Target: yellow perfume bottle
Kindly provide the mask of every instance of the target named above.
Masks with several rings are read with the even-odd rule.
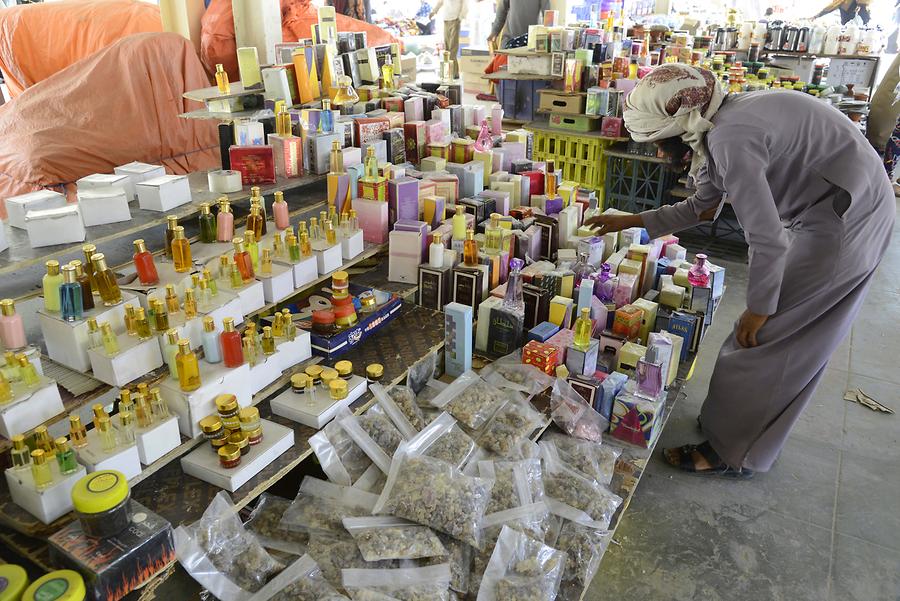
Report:
[[[278,258],[283,257],[284,253],[284,247],[281,232],[275,232],[272,242],[272,254]]]
[[[325,227],[325,231],[326,241],[329,246],[334,246],[337,242],[336,231],[331,221],[327,219]]]
[[[101,333],[104,349],[108,357],[115,357],[120,351],[116,334],[112,331],[112,327],[108,322],[104,322],[101,326]]]
[[[257,363],[258,356],[256,343],[253,337],[245,336],[242,341],[244,360],[253,368]]]
[[[299,241],[299,245],[300,255],[305,258],[312,256],[312,249],[310,240],[308,235],[306,231],[300,233]]]
[[[169,322],[168,313],[163,302],[159,299],[152,299],[150,302],[151,311],[154,319],[154,330],[158,333],[166,332],[169,328]]]
[[[132,336],[136,336],[137,334],[134,322],[136,313],[135,308],[130,302],[124,305],[124,323],[127,335]]]
[[[94,274],[94,281],[97,285],[100,296],[105,306],[113,306],[122,302],[122,296],[114,274],[108,267],[103,253],[96,253],[91,256]]]
[[[199,388],[201,384],[198,359],[196,355],[190,348],[190,341],[182,339],[178,343],[178,354],[176,358],[177,362],[178,376],[181,390],[187,392],[195,390]]]
[[[170,414],[166,403],[161,396],[160,388],[154,387],[149,391],[150,399],[150,404],[154,419],[158,421],[168,418]]]
[[[230,94],[230,88],[229,77],[222,64],[216,64],[216,71],[215,76],[218,90],[220,94]]]
[[[275,353],[275,340],[271,326],[265,326],[263,329],[263,333],[261,345],[262,345],[262,350],[265,355],[271,355]]]
[[[37,385],[40,381],[40,377],[37,372],[36,369],[25,354],[20,353],[15,356],[19,366],[20,380],[29,388]]]
[[[259,251],[258,242],[255,234],[248,230],[245,234],[244,241],[246,250],[249,255],[254,272],[259,269]]]
[[[187,288],[185,291],[185,298],[183,307],[186,319],[191,319],[197,316],[198,312],[197,306],[197,302],[194,295],[194,288]]]
[[[167,284],[165,288],[166,289],[165,300],[167,312],[171,314],[180,312],[180,301],[173,284]]]
[[[501,249],[502,233],[500,227],[500,219],[501,215],[498,213],[492,213],[490,216],[490,221],[485,230],[485,253],[490,254],[499,254]]]
[[[271,327],[273,336],[276,337],[282,337],[284,334],[284,324],[283,315],[280,313],[276,313],[274,316],[273,323]]]
[[[95,403],[92,407],[92,412],[93,416],[92,421],[94,428],[95,429],[99,430],[99,420],[103,417],[110,417],[101,403]]]
[[[209,288],[211,297],[214,297],[218,295],[218,289],[216,281],[212,276],[211,272],[209,268],[204,268],[202,272],[203,277],[208,283]]]
[[[103,450],[108,452],[117,449],[118,443],[116,433],[112,427],[110,418],[106,415],[97,418],[97,425],[98,435],[101,441],[101,445]]]
[[[50,436],[46,425],[40,425],[34,429],[34,446],[37,448],[42,450],[49,459],[56,454],[56,447],[54,441]]]
[[[135,335],[141,340],[146,340],[152,337],[152,333],[148,318],[147,320],[145,309],[141,307],[135,311],[135,313],[133,322]]]
[[[474,229],[467,229],[466,234],[466,239],[464,243],[463,252],[464,265],[468,267],[473,267],[478,265],[478,247],[477,242],[474,238]]]
[[[182,273],[189,271],[192,266],[192,259],[190,245],[189,241],[186,239],[183,226],[177,226],[174,231],[174,237],[172,243],[172,249],[175,272]]]
[[[44,490],[50,487],[53,482],[53,474],[49,460],[43,450],[39,449],[35,449],[31,454],[31,467],[34,483],[36,490]]]
[[[272,260],[271,249],[265,248],[262,251],[262,256],[260,260],[260,272],[265,275],[272,275]]]
[[[5,377],[0,372],[0,404],[6,403],[12,400],[12,394],[11,387],[9,383]]]
[[[242,287],[244,282],[238,267],[237,263],[231,263],[230,270],[230,284],[233,289],[238,289]]]
[[[82,424],[80,416],[73,414],[69,414],[69,420],[70,424],[69,429],[69,434],[72,444],[76,448],[82,448],[88,445],[88,441],[85,426]]]
[[[573,346],[577,349],[584,351],[589,350],[592,331],[592,323],[590,317],[590,308],[586,307],[581,309],[581,313],[575,323],[574,330]]]
[[[44,309],[50,312],[60,312],[60,288],[63,283],[63,277],[60,271],[60,265],[58,261],[54,260],[50,260],[45,262],[46,273],[43,277],[42,281],[44,300]]]

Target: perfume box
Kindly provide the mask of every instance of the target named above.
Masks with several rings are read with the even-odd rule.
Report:
[[[109,187],[107,188],[91,188],[79,191],[77,195],[83,222],[86,227],[122,222],[131,220],[131,214],[128,204],[130,199],[124,189],[119,187]]]
[[[385,109],[390,112],[399,112],[402,114],[404,110],[404,98],[397,96],[392,97],[387,97],[382,99],[382,102]]]
[[[356,62],[358,66],[359,76],[362,83],[371,84],[378,84],[380,77],[380,72],[377,59],[376,51],[374,47],[365,47],[355,51]]]
[[[127,175],[131,181],[133,185],[149,179],[161,176],[166,174],[164,166],[158,165],[154,165],[135,161],[124,165],[118,166],[114,168],[114,173],[118,175]],[[133,188],[130,200],[137,200],[136,190]]]
[[[404,133],[402,127],[393,127],[383,134],[383,139],[386,143],[387,149],[387,159],[396,166],[406,162],[406,151]]]
[[[493,171],[493,152],[490,150],[474,150],[473,160],[482,164],[483,165],[482,176],[483,174],[482,183],[482,188],[488,188],[490,181],[490,176]]]
[[[444,222],[445,216],[445,198],[438,196],[425,196],[421,201],[424,222],[428,224],[432,229],[437,228]]]
[[[449,142],[440,141],[428,142],[426,150],[428,156],[443,158],[448,161],[450,160],[450,146]]]
[[[360,229],[348,236],[341,237],[340,242],[342,254],[344,260],[349,260],[354,258],[363,252],[365,246],[364,241],[364,236],[363,231]]]
[[[124,386],[164,364],[157,338],[151,338],[140,342],[138,338],[124,335],[117,335],[120,352],[112,357],[108,356],[102,348],[89,350],[88,353],[94,378],[113,386]]]
[[[446,167],[449,172],[458,178],[459,194],[466,197],[471,197],[475,196],[483,191],[483,164],[477,161],[470,161],[463,164],[457,163],[447,163]]]
[[[186,176],[166,175],[149,179],[135,185],[140,208],[145,210],[165,212],[182,205],[188,203],[192,200],[189,182]],[[235,165],[234,157],[232,157],[232,165],[235,170],[240,170]]]
[[[526,329],[530,329],[543,322],[548,321],[549,313],[549,303],[552,295],[546,290],[538,286],[530,284],[523,284],[523,296],[525,304],[525,318],[524,323]]]
[[[614,333],[630,340],[638,339],[640,334],[643,311],[634,305],[629,304],[618,308],[615,312],[612,329]]]
[[[104,449],[99,433],[95,428],[87,432],[87,445],[75,450],[79,462],[86,467],[88,473],[104,470],[115,470],[124,474],[127,479],[131,480],[141,473],[141,465],[137,445],[133,442],[124,446],[120,438],[117,447],[111,450]]]
[[[597,404],[601,394],[602,380],[598,378],[593,374],[586,376],[570,373],[567,381],[574,391],[582,397],[588,405],[597,410]]]
[[[638,308],[641,312],[641,322],[639,332],[639,338],[643,344],[646,344],[649,334],[655,329],[657,312],[659,307],[658,303],[642,298],[635,300],[631,306]]]
[[[421,242],[420,249],[421,249],[420,262],[425,261],[428,257],[428,251],[429,239],[428,241],[429,226],[425,222],[417,220],[398,220],[394,225],[393,231],[398,232],[403,231],[416,233],[420,235]]]
[[[680,361],[686,360],[689,352],[694,350],[698,333],[698,316],[684,312],[678,311],[672,311],[665,325],[665,330],[682,338],[683,342],[680,357]]]
[[[586,376],[592,376],[595,372],[597,368],[597,362],[599,351],[599,340],[591,338],[589,342],[588,349],[582,349],[571,344],[566,350],[566,354],[565,365],[571,374]]]
[[[555,260],[559,242],[558,227],[558,223],[554,218],[544,215],[535,215],[535,225],[540,229],[540,258],[546,260]]]
[[[394,224],[398,219],[419,220],[419,180],[409,177],[401,177],[401,178],[390,180],[388,184],[389,224]]]
[[[386,117],[362,117],[354,120],[354,128],[357,145],[362,148],[365,143],[374,140],[381,140],[384,133],[390,129],[390,120]]]
[[[557,348],[552,345],[531,340],[523,347],[522,354],[522,363],[528,365],[532,365],[548,375],[555,375],[557,365],[559,364]]]
[[[445,339],[444,344],[445,374],[453,378],[458,377],[471,369],[472,364],[473,306],[453,302],[446,305],[444,309],[445,317]]]
[[[419,164],[424,157],[426,146],[426,122],[421,120],[411,120],[407,117],[406,123],[403,126],[406,154],[406,159],[415,164]]]
[[[362,165],[362,158],[361,149],[358,147],[351,146],[342,148],[341,150],[343,157],[343,163],[346,170],[353,166],[358,165]]]
[[[566,355],[568,347],[572,344],[574,337],[574,330],[563,328],[556,334],[547,341],[547,343],[557,348],[557,353],[559,364],[564,364],[566,360]]]
[[[446,264],[440,268],[434,268],[426,263],[419,266],[418,275],[418,288],[416,294],[416,303],[432,310],[442,310],[449,300],[449,293],[451,281],[452,265]]]
[[[135,185],[127,174],[93,174],[81,178],[76,181],[76,185],[79,192],[89,190],[111,188],[109,187],[122,189],[129,200],[134,198],[136,192]]]
[[[618,364],[616,370],[629,376],[633,377],[637,363],[646,353],[646,347],[642,345],[632,342],[625,342],[618,354]]]
[[[340,135],[332,133],[333,134],[316,134],[308,135],[306,140],[308,151],[310,172],[317,174],[327,174],[330,170],[330,153],[334,141],[341,141]]]
[[[682,307],[684,300],[685,290],[683,287],[672,284],[660,284],[659,304],[674,309],[678,309]]]
[[[328,173],[327,178],[327,196],[328,204],[335,206],[338,213],[342,213],[344,205],[350,197],[350,176],[346,173]]]
[[[559,239],[559,246],[562,248],[576,248],[578,240],[576,234],[580,221],[580,211],[578,206],[570,205],[558,211]],[[561,199],[557,197],[554,201],[561,204]]]
[[[30,246],[36,248],[85,241],[86,233],[79,205],[67,205],[60,208],[28,211],[25,216],[25,228],[27,232]]]
[[[108,322],[116,333],[124,332],[124,303],[133,301],[135,297],[123,291],[124,302],[107,308],[98,302],[93,309],[84,312],[84,319],[73,322],[64,321],[58,313],[45,311],[42,307],[37,313],[39,323],[46,345],[49,357],[55,361],[77,371],[86,372],[91,368],[88,353],[88,333],[87,318],[96,318],[99,323]]]
[[[357,213],[360,226],[364,233],[364,241],[377,244],[385,244],[388,240],[388,224],[389,218],[388,203],[383,201],[358,198],[353,201],[353,206]]]
[[[510,354],[520,347],[522,341],[523,323],[521,316],[499,306],[491,309],[489,319],[487,352],[490,357],[498,358]]]
[[[292,263],[284,261],[283,264],[287,265],[291,268],[293,275],[293,285],[295,290],[303,287],[318,278],[317,261],[314,255],[306,258],[302,258],[298,263]]]
[[[440,119],[432,119],[424,123],[425,139],[425,144],[428,145],[443,142],[445,137],[449,132],[449,127],[444,124]]]
[[[445,198],[446,204],[455,203],[459,198],[459,180],[455,175],[449,174],[430,174],[429,179],[435,186],[434,194]]]
[[[674,372],[677,372],[677,356],[673,362],[673,354],[674,349],[671,335],[668,333],[651,332],[646,343],[648,350],[652,347],[657,351],[657,358],[662,367],[663,373],[663,383],[666,388],[670,385],[670,373],[672,374],[671,379],[674,380]],[[673,371],[673,364],[675,368]]]
[[[725,268],[708,262],[706,263],[710,270],[710,287],[712,290],[712,295],[713,299],[720,299],[724,293]]]
[[[538,324],[529,330],[526,337],[529,341],[534,340],[538,342],[546,342],[560,330],[559,325],[546,321]]]
[[[455,138],[451,140],[450,155],[450,160],[453,162],[462,164],[470,162],[474,159],[474,140],[467,138]]]
[[[388,280],[394,282],[412,283],[417,281],[419,268],[422,258],[421,248],[422,244],[422,232],[402,231],[393,230],[389,235]]]
[[[486,209],[486,202],[484,198],[467,198],[460,198],[456,204],[465,207],[465,211],[468,215],[472,215],[474,218],[473,220],[475,225],[482,224],[490,216]]]
[[[59,390],[55,381],[41,375],[40,381],[33,389],[22,390],[18,384],[13,385],[12,394],[13,400],[0,406],[0,433],[8,439],[17,434],[26,432],[65,411]]]
[[[316,258],[317,270],[320,276],[326,275],[340,268],[343,262],[343,256],[342,249],[340,244],[322,245],[313,249],[313,254]]]
[[[192,437],[200,435],[199,420],[216,412],[215,399],[219,394],[234,394],[241,408],[252,404],[252,396],[250,378],[250,366],[246,363],[236,368],[226,368],[223,363],[211,364],[200,360],[201,387],[196,390],[189,392],[182,391],[178,382],[166,376],[159,384],[161,395],[167,404],[171,413],[178,417],[179,429],[185,436]]]
[[[294,280],[293,271],[291,267],[273,262],[271,274],[257,273],[256,278],[260,280],[263,284],[264,297],[267,303],[274,303],[279,302],[292,295],[294,291]]]
[[[661,350],[668,346],[667,356],[668,356],[668,367],[666,381],[666,386],[671,386],[678,374],[681,352],[683,341],[681,337],[666,331],[651,333],[648,339],[648,345],[658,346]]]
[[[403,103],[405,118],[407,122],[412,121],[420,121],[424,120],[424,107],[423,98],[420,96],[413,96],[403,101]]]
[[[303,153],[302,138],[293,135],[283,136],[271,133],[268,137],[268,143],[273,149],[276,175],[285,178],[295,178],[303,175]]]
[[[476,194],[476,198],[483,199],[486,203],[493,204],[493,212],[501,214],[503,216],[508,216],[510,208],[510,192],[491,190],[482,190]]]
[[[456,267],[453,271],[453,299],[455,303],[463,304],[473,308],[473,311],[481,302],[483,297],[484,283],[484,272],[480,269],[476,268]]]
[[[477,308],[475,334],[475,350],[482,352],[487,352],[489,343],[490,321],[490,316],[492,309],[500,306],[503,299],[493,296],[489,296],[480,303]]]
[[[388,194],[388,190],[387,179],[380,177],[371,179],[363,177],[359,179],[358,186],[358,197],[363,199],[382,202],[387,206]],[[356,202],[352,205],[356,208]]]
[[[663,416],[665,408],[665,403],[660,401],[652,401],[623,391],[615,399],[611,414],[609,434],[616,439],[643,448],[651,448],[662,429]]]
[[[181,444],[181,437],[176,416],[172,416],[162,421],[154,423],[145,428],[136,428],[135,437],[140,463],[145,466],[149,465],[177,447]]]
[[[573,299],[562,296],[556,296],[551,299],[549,306],[549,321],[563,328],[567,328],[571,327],[572,323],[574,304]]]
[[[28,211],[40,211],[48,209],[55,209],[65,207],[66,203],[66,196],[51,190],[44,189],[22,195],[6,198],[6,204],[9,225],[21,229],[25,229],[25,216]]]

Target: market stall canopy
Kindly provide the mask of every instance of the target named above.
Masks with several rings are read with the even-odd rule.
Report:
[[[159,7],[154,4],[132,0],[66,0],[58,2],[23,5],[0,10],[0,65],[11,96],[15,97],[33,85],[126,36],[137,33],[162,31]]]
[[[64,186],[71,192],[77,179],[92,173],[111,173],[116,166],[135,161],[164,165],[169,173],[180,174],[218,166],[218,139],[215,122],[178,118],[180,113],[199,108],[198,104],[181,98],[184,92],[208,85],[208,79],[191,43],[176,33],[143,33],[129,36],[30,87],[0,110],[0,199],[42,188]],[[0,216],[6,218],[6,208],[1,206]]]

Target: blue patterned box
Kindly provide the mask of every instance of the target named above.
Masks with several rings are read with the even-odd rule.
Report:
[[[540,323],[528,331],[527,336],[526,335],[527,341],[534,340],[540,342],[545,342],[559,331],[560,327],[554,323],[545,321]]]

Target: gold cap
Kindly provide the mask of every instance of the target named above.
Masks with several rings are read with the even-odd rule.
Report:
[[[435,244],[442,244],[442,234],[438,232],[439,233],[434,233],[432,236],[432,243]]]
[[[179,345],[180,343],[179,334],[177,329],[171,329],[166,332],[167,343],[170,345]]]
[[[107,266],[104,253],[96,253],[91,256],[91,261],[96,272],[101,272],[107,270]]]
[[[99,326],[97,321],[96,318],[91,317],[87,321],[88,328],[90,332],[94,332],[99,330]]]
[[[246,245],[248,245],[252,244],[256,242],[255,237],[255,233],[252,231],[246,231],[244,235],[244,240]]]
[[[39,449],[34,449],[31,453],[32,462],[37,465],[41,465],[46,464],[47,458],[43,450]]]
[[[203,433],[210,434],[215,432],[223,428],[223,424],[220,418],[216,415],[210,415],[200,420],[199,425]]]
[[[85,255],[89,257],[91,253],[95,252],[97,247],[93,244],[88,243],[90,244],[85,244],[82,246],[82,250],[85,254]]]
[[[137,239],[133,241],[135,253],[142,253],[147,251],[146,245],[144,239]]]
[[[236,396],[232,394],[221,394],[216,397],[214,401],[217,409],[220,413],[229,413],[238,409],[238,402]]]
[[[248,446],[248,434],[238,430],[231,433],[228,438],[228,443],[236,446],[242,448]]]
[[[239,238],[234,238],[232,242],[236,253],[240,253],[245,252],[245,243],[244,238],[238,237]]]
[[[59,275],[60,271],[60,263],[56,260],[47,260],[45,264],[47,271],[47,275],[54,276]]]
[[[323,371],[322,367],[318,365],[310,365],[305,370],[306,375],[313,379],[320,378]]]
[[[203,325],[204,331],[209,332],[215,332],[215,323],[213,317],[209,316],[205,316],[202,321]]]
[[[258,421],[260,417],[259,413],[259,409],[256,407],[246,407],[239,410],[239,418],[242,423],[251,423],[255,421]]]
[[[347,396],[348,390],[348,384],[346,380],[340,379],[332,379],[328,384],[329,391],[333,399],[334,398],[341,399]]]
[[[275,192],[274,193],[274,202],[285,202],[284,199],[284,195],[282,191],[277,191]]]
[[[177,239],[185,239],[184,229],[183,226],[176,226],[173,231],[174,231],[174,238]]]
[[[102,432],[108,432],[111,426],[109,416],[104,415],[97,418],[97,425],[98,429]]]
[[[142,307],[138,307],[134,312],[134,319],[137,321],[142,321],[146,319],[146,313],[144,308]]]
[[[234,461],[240,458],[241,454],[240,447],[233,444],[227,444],[218,449],[218,455],[220,460],[227,461]]]
[[[336,363],[334,367],[337,371],[339,375],[343,377],[352,374],[353,365],[351,361],[345,360],[341,360]]]
[[[210,214],[210,204],[208,203],[201,203],[200,206],[200,212],[202,215],[206,215]]]
[[[308,379],[307,375],[302,373],[297,373],[292,376],[290,381],[292,388],[298,389],[302,389],[306,386]]]
[[[63,453],[69,450],[69,439],[64,436],[55,439],[54,442],[58,452]]]
[[[13,299],[7,299],[0,300],[0,310],[3,316],[12,316],[16,314],[15,309],[15,304]]]
[[[71,265],[66,265],[62,267],[62,271],[64,282],[68,284],[75,283],[77,282],[76,276],[75,267]]]
[[[169,215],[166,217],[167,221],[167,226],[169,230],[174,230],[175,228],[178,224],[178,217],[175,215]]]
[[[182,339],[178,341],[179,354],[188,354],[191,352],[190,345],[190,340]]]
[[[21,450],[26,448],[25,437],[21,434],[17,434],[12,436],[11,441],[13,445],[16,450]]]
[[[474,240],[474,230],[472,229],[467,229],[466,232],[466,240]]]
[[[366,371],[367,376],[371,378],[378,378],[382,377],[384,373],[384,369],[383,365],[378,363],[374,363],[367,366]]]
[[[121,424],[126,427],[132,425],[134,421],[134,416],[132,412],[128,411],[120,411],[118,415],[119,415],[119,419]]]
[[[231,332],[235,331],[234,324],[234,319],[231,317],[227,317],[223,319],[223,330],[226,332]]]

